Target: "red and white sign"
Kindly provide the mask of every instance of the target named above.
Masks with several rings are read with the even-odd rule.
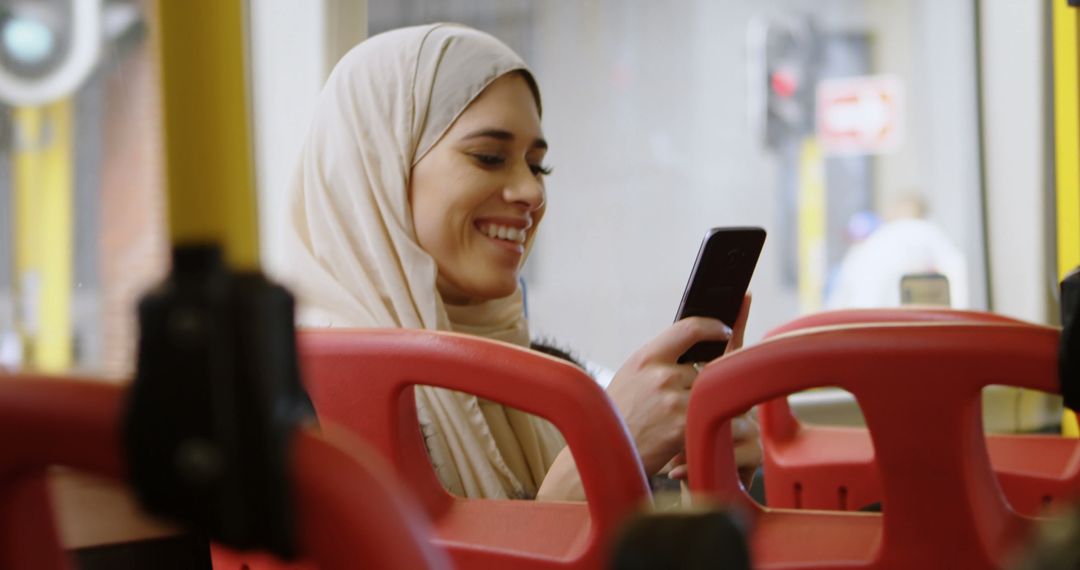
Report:
[[[817,139],[823,152],[830,155],[874,154],[886,153],[897,148],[902,143],[903,105],[903,94],[902,83],[897,77],[889,75],[877,75],[823,80],[818,83],[816,90]]]

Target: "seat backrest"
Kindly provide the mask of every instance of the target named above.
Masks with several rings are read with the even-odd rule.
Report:
[[[848,309],[825,311],[801,316],[767,332],[766,339],[792,332],[821,327],[882,323],[919,322],[981,322],[1011,324],[1030,324],[1023,321],[995,313],[969,310],[958,310],[933,306],[919,307],[904,307]],[[759,408],[763,441],[767,444],[773,440],[785,440],[794,437],[799,427],[786,397],[762,403]]]
[[[49,498],[43,483],[43,470],[49,465],[60,465],[123,481],[126,468],[120,453],[120,413],[126,393],[118,386],[85,379],[53,379],[21,375],[0,377],[0,569],[64,569],[67,564],[52,519]],[[360,567],[393,569],[449,567],[447,557],[430,544],[431,529],[419,506],[411,502],[394,484],[377,459],[349,442],[334,444],[308,431],[297,432],[293,445],[293,476],[297,505],[299,543],[302,554],[324,568]]]
[[[899,326],[884,324],[818,329],[776,337],[729,356],[705,368],[694,384],[688,411],[687,452],[691,489],[724,500],[734,500],[750,507],[753,517],[769,516],[773,513],[752,502],[742,489],[736,474],[728,421],[750,406],[804,389],[835,385],[852,393],[862,408],[872,438],[882,479],[884,520],[876,567],[989,567],[999,564],[1006,549],[1014,545],[1029,523],[1009,507],[992,473],[982,429],[980,393],[984,385],[1004,384],[1056,393],[1058,330],[1046,327],[1013,324],[935,323]],[[797,521],[803,511],[789,511],[785,521]],[[835,513],[839,516],[868,516],[861,513]]]
[[[337,422],[359,434],[387,457],[410,489],[418,496],[436,519],[451,509],[466,503],[476,525],[491,525],[499,509],[507,509],[509,501],[469,500],[454,497],[447,493],[433,472],[418,424],[413,386],[429,385],[473,394],[547,419],[563,433],[578,469],[588,503],[589,537],[571,537],[581,543],[580,556],[594,556],[608,545],[621,521],[649,497],[649,488],[634,443],[606,393],[581,370],[563,361],[533,351],[472,336],[433,331],[397,329],[312,329],[302,331],[298,342],[306,384],[319,418]],[[526,539],[539,542],[544,538],[536,530],[522,529],[535,535]],[[529,502],[512,501],[522,508],[529,508]]]
[[[994,322],[1006,324],[1028,324],[1024,321],[996,313],[971,310],[962,310],[929,306],[845,309],[824,311],[801,316],[769,331],[764,338],[768,338],[793,331],[811,328],[840,325],[897,322],[958,322],[962,321],[983,322]]]

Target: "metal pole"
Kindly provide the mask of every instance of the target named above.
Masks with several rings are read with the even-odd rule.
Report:
[[[1066,4],[1066,0],[1055,0],[1052,4],[1053,38],[1053,61],[1055,153],[1058,276],[1061,280],[1067,273],[1080,264],[1080,72],[1078,33],[1079,10]],[[1075,437],[1080,435],[1076,414],[1066,411],[1063,420],[1063,434]]]
[[[73,186],[71,137],[72,105],[69,97],[43,106],[16,108],[14,113],[15,145],[13,156],[13,185],[15,245],[14,253],[17,297],[17,321],[30,367],[46,372],[60,372],[69,368],[72,361],[72,329],[71,314],[73,247]]]
[[[170,233],[173,247],[215,244],[222,246],[226,261],[233,269],[252,270],[258,267],[258,237],[249,124],[245,47],[246,11],[243,0],[157,0],[162,74],[167,185]]]

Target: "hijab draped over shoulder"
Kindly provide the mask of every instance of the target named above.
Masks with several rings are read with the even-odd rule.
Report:
[[[509,48],[491,36],[463,26],[438,24],[400,29],[374,36],[351,50],[336,66],[323,89],[290,191],[290,213],[284,238],[286,263],[281,278],[299,298],[301,325],[317,327],[399,327],[462,332],[527,347],[529,338],[520,289],[508,297],[466,306],[452,306],[443,301],[436,288],[437,264],[417,243],[408,196],[410,171],[476,97],[494,80],[513,71],[529,73],[523,61]],[[546,471],[565,443],[555,428],[542,419],[469,395],[430,387],[416,387],[416,401],[428,449],[438,477],[453,494],[470,497],[533,498]]]

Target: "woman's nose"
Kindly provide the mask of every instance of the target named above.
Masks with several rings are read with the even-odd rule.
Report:
[[[515,174],[514,180],[505,188],[504,195],[507,200],[512,203],[520,204],[529,211],[538,210],[543,207],[545,199],[545,188],[543,182],[526,166],[523,174],[519,173]]]

